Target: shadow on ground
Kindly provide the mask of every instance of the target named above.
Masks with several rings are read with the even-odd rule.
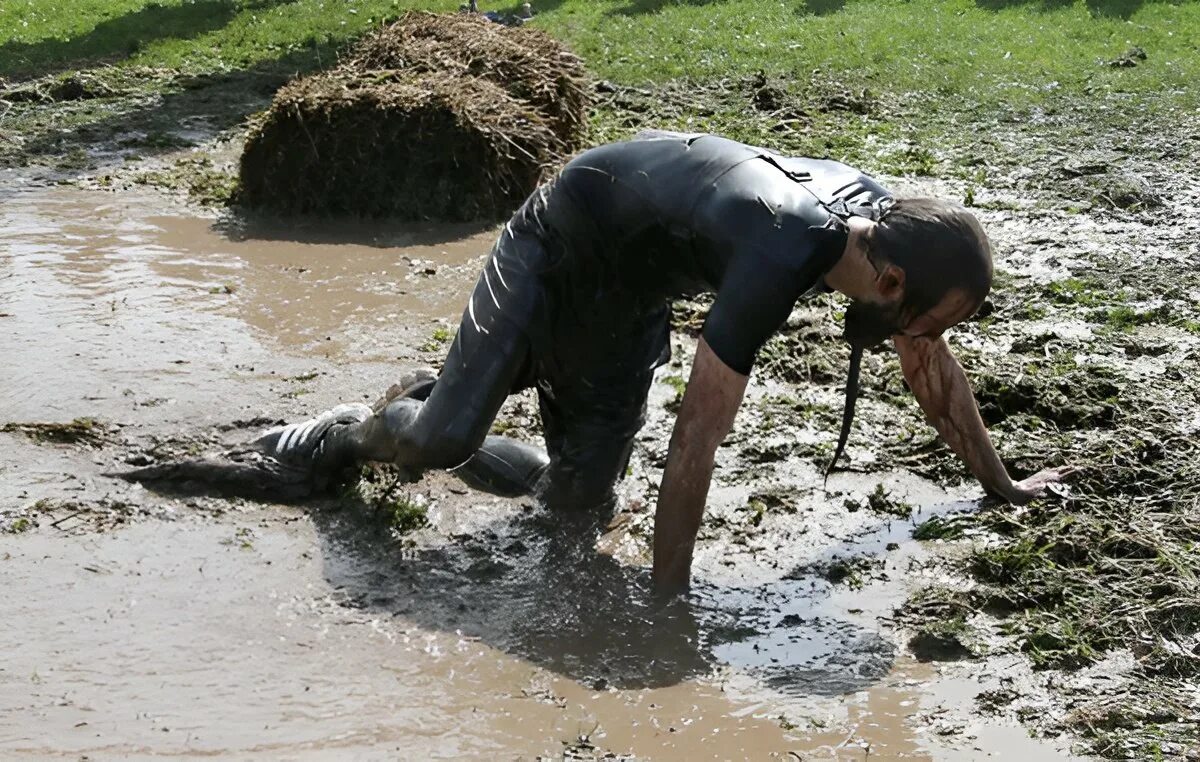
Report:
[[[237,0],[194,0],[176,5],[152,4],[100,22],[91,30],[76,37],[64,39],[52,38],[34,42],[10,41],[0,47],[0,75],[34,77],[67,68],[75,68],[127,58],[151,43],[167,39],[187,40],[224,27],[236,16],[245,11],[262,10],[289,3],[295,0],[256,0],[252,2]]]
[[[462,634],[588,686],[636,689],[668,686],[709,673],[722,664],[753,675],[784,694],[832,696],[862,690],[886,677],[895,659],[894,646],[877,632],[809,611],[811,577],[783,580],[765,597],[760,589],[731,587],[698,577],[688,598],[662,602],[652,594],[649,569],[620,562],[596,549],[595,539],[606,522],[606,517],[553,514],[533,507],[496,509],[486,504],[468,509],[486,513],[469,533],[423,537],[416,543],[394,534],[385,515],[358,497],[304,502],[319,536],[326,580],[355,608],[410,622],[426,630]],[[204,493],[195,483],[171,486],[161,483],[145,486],[172,495]],[[776,595],[788,595],[793,612],[799,607],[803,615],[780,616],[773,602]]]
[[[104,96],[59,103],[0,103],[0,110],[7,106],[4,130],[0,130],[0,168],[15,169],[33,183],[53,183],[94,174],[123,164],[129,157],[148,158],[174,152],[244,123],[250,115],[267,107],[276,90],[290,79],[336,59],[330,49],[295,52],[236,71],[198,75],[115,69],[92,74],[102,78]],[[10,182],[6,188],[0,183],[0,198],[16,190]]]
[[[214,223],[213,229],[232,241],[266,240],[271,241],[286,241],[304,244],[346,244],[384,248],[416,246],[431,246],[459,241],[498,227],[495,223],[485,221],[462,223],[416,223],[403,221],[351,218],[339,218],[303,216],[291,218],[241,209],[236,209],[234,214],[223,216]]]
[[[629,4],[613,11],[614,14],[632,16],[656,13],[666,7],[678,5],[695,6],[706,6],[720,1],[718,0],[631,0]],[[825,15],[839,12],[845,7],[845,0],[801,0],[797,5],[796,12],[800,15]],[[538,10],[546,9],[544,4],[538,4]],[[555,2],[555,7],[560,3]]]
[[[595,550],[596,522],[581,517],[552,515],[533,508],[513,521],[500,520],[437,547],[408,549],[391,539],[385,527],[360,510],[314,511],[312,515],[322,540],[327,580],[365,608],[399,616],[427,629],[461,633],[585,684],[631,689],[666,686],[712,672],[719,662],[712,649],[758,636],[773,635],[775,640],[824,642],[845,653],[816,664],[729,664],[750,671],[778,690],[796,694],[833,695],[861,690],[883,678],[891,670],[892,647],[877,634],[846,623],[832,623],[815,617],[768,634],[763,629],[780,625],[768,621],[752,590],[733,589],[700,579],[689,597],[664,604],[653,597],[647,568],[627,565]]]
[[[1111,17],[1127,20],[1140,10],[1144,5],[1158,2],[1174,4],[1179,4],[1178,0],[1083,0],[1092,17]],[[1012,8],[1034,9],[1042,11],[1052,11],[1077,5],[1080,0],[976,0],[976,5],[981,8],[995,11]]]

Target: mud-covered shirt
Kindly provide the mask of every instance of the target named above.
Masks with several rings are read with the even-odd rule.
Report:
[[[847,235],[844,219],[853,214],[875,215],[892,197],[879,183],[850,167],[834,161],[782,157],[766,150],[715,136],[648,132],[635,140],[593,148],[570,161],[555,179],[536,191],[509,224],[512,233],[537,235],[551,253],[551,279],[584,310],[597,299],[630,301],[630,307],[703,292],[717,293],[702,334],[717,356],[732,369],[748,375],[759,347],[785,322],[798,299],[815,287],[844,251]]]

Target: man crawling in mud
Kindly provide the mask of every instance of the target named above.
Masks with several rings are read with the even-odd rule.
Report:
[[[653,132],[584,152],[533,194],[504,227],[465,308],[461,324],[440,372],[413,372],[374,408],[359,404],[342,405],[315,418],[268,431],[252,447],[274,465],[315,481],[366,462],[388,462],[414,469],[451,469],[471,486],[502,495],[531,494],[554,510],[595,511],[612,507],[615,483],[624,475],[635,436],[643,424],[653,371],[669,359],[670,300],[707,291],[717,295],[702,332],[670,444],[655,515],[653,577],[659,591],[685,590],[719,443],[729,434],[759,348],[785,322],[798,299],[815,291],[836,290],[850,299],[843,331],[853,350],[840,452],[850,423],[862,349],[892,338],[906,380],[930,421],[991,495],[1014,504],[1026,503],[1065,475],[1065,469],[1046,470],[1020,482],[1011,479],[989,439],[966,378],[941,334],[977,311],[992,285],[990,244],[976,219],[962,207],[930,198],[898,199],[861,172],[834,161],[788,158],[716,136]],[[508,394],[537,387],[547,450],[487,433]]]

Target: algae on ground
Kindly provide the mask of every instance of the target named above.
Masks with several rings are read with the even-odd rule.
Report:
[[[0,432],[23,434],[35,442],[54,444],[80,444],[90,447],[100,447],[108,441],[111,430],[109,426],[93,418],[81,417],[65,423],[50,422],[8,423],[0,425]]]

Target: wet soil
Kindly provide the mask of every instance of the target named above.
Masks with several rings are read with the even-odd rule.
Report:
[[[0,561],[7,590],[0,603],[0,744],[5,758],[216,756],[244,758],[549,757],[896,759],[1061,758],[1061,741],[1031,739],[1011,716],[978,712],[976,694],[998,695],[1029,673],[1019,653],[950,664],[920,663],[911,655],[894,611],[919,584],[944,577],[910,532],[928,517],[970,511],[969,494],[896,469],[834,475],[826,489],[805,445],[833,439],[820,413],[796,414],[802,397],[832,407],[838,392],[763,377],[725,448],[697,556],[695,589],[687,601],[661,608],[647,596],[650,514],[676,393],[665,367],[617,517],[597,531],[516,501],[477,495],[441,474],[399,489],[404,500],[424,512],[428,526],[402,532],[360,492],[289,507],[202,496],[156,494],[101,475],[111,468],[220,449],[269,425],[354,399],[372,400],[409,366],[437,362],[495,229],[376,227],[348,222],[306,227],[209,218],[151,191],[34,187],[9,196],[0,212],[0,348],[9,359],[0,404],[12,429],[0,432]],[[497,424],[515,435],[536,437],[532,400],[515,398]],[[24,425],[71,423],[94,436],[49,440]],[[762,418],[774,405],[799,424],[765,433]],[[679,335],[676,357],[685,362],[691,339]]]
[[[847,473],[819,482],[836,433],[845,360],[835,300],[806,301],[762,353],[747,404],[724,448],[698,552],[695,589],[686,606],[659,612],[646,597],[650,510],[704,304],[679,305],[674,363],[659,376],[618,515],[594,536],[520,503],[472,495],[444,476],[401,487],[386,506],[369,488],[297,507],[207,497],[156,495],[101,476],[107,469],[220,450],[270,425],[355,399],[371,402],[409,366],[437,363],[495,230],[255,220],[191,207],[228,198],[244,115],[260,107],[283,79],[275,70],[192,80],[116,93],[55,106],[13,104],[0,145],[0,188],[0,349],[11,358],[0,393],[0,562],[15,594],[0,603],[7,627],[0,669],[0,747],[6,756],[106,758],[190,753],[243,757],[394,757],[398,748],[432,756],[894,758],[1059,757],[1062,751],[1121,759],[1194,759],[1200,737],[1197,566],[1200,284],[1196,281],[1199,129],[1194,113],[1132,113],[1119,94],[1010,113],[972,114],[970,126],[937,127],[940,106],[920,115],[938,140],[924,143],[902,104],[816,82],[804,93],[780,83],[676,83],[652,91],[601,84],[594,139],[621,138],[643,127],[714,129],[785,151],[849,159],[901,192],[963,199],[983,220],[996,248],[997,286],[979,318],[951,333],[1005,461],[1016,474],[1070,461],[1084,467],[1071,491],[1022,510],[990,508],[921,418],[888,352],[869,354]],[[495,430],[537,439],[536,405],[522,396],[508,404]]]

